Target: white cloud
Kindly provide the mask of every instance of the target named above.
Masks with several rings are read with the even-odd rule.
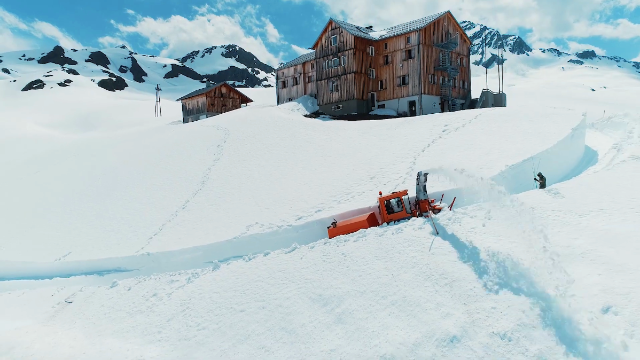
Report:
[[[0,39],[2,39],[0,42],[0,53],[14,51],[31,49],[35,47],[33,43],[29,40],[15,34],[8,28],[4,27],[0,23]]]
[[[328,14],[364,26],[373,25],[376,30],[446,10],[451,10],[458,20],[470,20],[498,28],[501,32],[516,32],[522,29],[532,30],[532,37],[539,40],[549,40],[554,38],[599,36],[625,39],[640,37],[639,25],[624,19],[614,20],[609,19],[614,9],[632,10],[640,6],[640,0],[499,0],[489,1],[467,0],[349,0],[284,0],[293,2],[309,1],[321,4]]]
[[[278,43],[280,40],[281,36],[278,31],[272,23],[268,19],[264,18],[262,19],[265,25],[265,30],[267,38],[268,41],[272,43]]]
[[[127,46],[130,50],[131,49],[130,45],[124,40],[118,37],[106,36],[98,38],[98,42],[102,45],[101,46],[105,48],[118,46],[123,44]]]
[[[586,50],[591,50],[595,51],[596,54],[602,56],[606,55],[606,50],[603,49],[592,45],[579,43],[577,42],[571,41],[567,41],[568,47],[568,52],[571,53],[575,53],[580,52]]]
[[[7,27],[16,28],[22,30],[26,30],[29,28],[28,27],[24,22],[14,15],[6,11],[2,8],[0,6],[0,23],[4,23]]]
[[[122,38],[132,34],[140,35],[146,39],[148,48],[161,48],[160,55],[170,57],[182,56],[188,52],[198,49],[214,45],[235,44],[251,52],[262,61],[274,66],[278,64],[280,59],[272,54],[258,35],[249,35],[242,25],[248,20],[250,29],[256,18],[250,19],[244,18],[238,15],[234,16],[220,15],[209,12],[210,8],[198,8],[197,14],[191,18],[175,15],[168,18],[153,18],[136,15],[134,25],[128,25],[112,22],[119,31]],[[269,36],[271,40],[281,38],[275,27]]]
[[[68,35],[64,33],[58,28],[51,24],[46,22],[36,20],[31,24],[32,28],[32,32],[35,36],[40,37],[44,36],[56,40],[62,47],[69,48],[82,48],[82,45]]]
[[[298,55],[302,55],[311,52],[312,50],[300,47],[292,44],[291,46],[293,51],[297,53]]]
[[[640,62],[640,54],[635,58],[630,61]]]
[[[63,47],[72,48],[82,48],[81,44],[55,26],[49,23],[37,20],[30,23],[24,21],[0,7],[0,52],[23,50],[31,49],[37,47],[41,41],[37,39],[49,38],[54,40]]]

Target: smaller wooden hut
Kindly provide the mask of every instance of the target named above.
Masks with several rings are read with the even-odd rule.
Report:
[[[192,92],[176,100],[182,102],[183,123],[192,122],[221,114],[230,111],[238,109],[253,101],[241,92],[225,82],[219,84],[213,85],[207,81],[206,87]]]

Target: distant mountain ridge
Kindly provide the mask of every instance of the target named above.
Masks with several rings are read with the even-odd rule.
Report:
[[[595,65],[605,63],[614,64],[621,68],[627,68],[640,73],[640,62],[631,61],[618,56],[607,56],[597,55],[594,50],[586,50],[572,54],[554,48],[538,49],[534,49],[526,43],[526,41],[517,35],[502,34],[497,30],[484,25],[468,21],[463,21],[459,23],[472,41],[471,52],[476,58],[475,65],[490,67],[501,61],[497,55],[498,49],[503,49],[505,61],[514,56],[529,56],[535,52],[552,56],[556,58],[567,58],[567,63],[575,65]],[[488,53],[484,54],[485,45]]]
[[[80,80],[79,76],[108,91],[121,91],[131,87],[148,92],[154,91],[156,85],[160,84],[163,89],[174,89],[176,93],[197,89],[208,80],[216,83],[227,82],[236,87],[272,87],[275,83],[275,69],[261,61],[255,56],[238,45],[230,45],[214,46],[201,50],[195,50],[178,59],[164,58],[152,55],[139,54],[122,45],[107,49],[66,49],[58,45],[49,50],[30,50],[0,54],[0,79],[23,85],[22,91],[40,90],[56,85],[63,87],[73,86],[73,82]]]

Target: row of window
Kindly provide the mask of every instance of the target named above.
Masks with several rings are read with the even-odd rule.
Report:
[[[338,44],[338,35],[334,35],[330,37],[330,45],[333,46],[337,46]],[[407,45],[411,45],[413,40],[412,36],[408,35],[407,37],[406,35],[406,43]],[[369,49],[369,54],[374,57],[375,51],[374,46],[370,46]],[[447,33],[447,36],[445,37],[445,41],[448,41],[452,37],[450,33]],[[383,46],[384,46],[384,50],[388,50],[388,44],[386,41]],[[433,40],[434,44],[438,42],[436,36],[434,36]],[[456,33],[456,36],[459,36],[459,33]]]
[[[330,45],[333,46],[337,46],[338,44],[338,35],[334,35],[330,37]],[[408,45],[412,44],[412,36],[410,35],[406,37],[406,44]],[[375,50],[373,46],[369,46],[369,54],[374,57],[375,51]],[[384,49],[387,50],[388,48],[388,44],[386,41],[384,44]]]
[[[454,89],[459,87],[466,90],[468,88],[468,84],[466,81],[453,78],[451,85]],[[409,84],[409,75],[403,75],[398,77],[397,86],[405,86]],[[329,80],[329,86],[330,92],[338,92],[338,84],[337,80]],[[428,79],[430,84],[437,84],[439,78],[434,74],[429,74]],[[386,80],[378,80],[378,89],[382,90],[387,89]],[[280,82],[280,88],[283,89],[288,87],[289,83],[289,79],[285,79]],[[292,77],[293,86],[300,85],[300,76]],[[369,69],[369,78],[375,78],[375,69]],[[447,78],[440,76],[440,84],[443,85],[447,83]],[[314,82],[314,76],[310,74],[307,78],[308,83]]]

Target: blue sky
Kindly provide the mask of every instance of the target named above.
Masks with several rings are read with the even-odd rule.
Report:
[[[628,59],[640,58],[640,0],[525,0],[508,2],[473,0],[398,0],[391,2],[383,0],[232,0],[198,1],[163,0],[59,1],[31,0],[27,1],[5,0],[0,5],[0,52],[30,48],[50,47],[58,42],[67,47],[105,47],[125,43],[138,52],[173,57],[182,56],[189,51],[213,45],[235,43],[251,51],[262,60],[272,64],[292,59],[312,44],[328,18],[332,16],[359,24],[382,28],[444,10],[451,10],[458,19],[479,22],[507,33],[521,34],[533,47],[554,47],[573,52],[592,48],[601,54],[622,56]]]

